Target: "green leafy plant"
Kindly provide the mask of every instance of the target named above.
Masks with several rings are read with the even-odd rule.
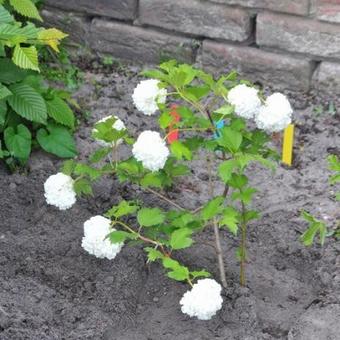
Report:
[[[324,245],[325,240],[327,236],[335,236],[336,238],[340,238],[340,225],[338,222],[338,227],[332,232],[328,232],[326,222],[317,219],[306,211],[302,211],[301,217],[306,221],[307,221],[309,225],[305,232],[302,234],[300,238],[304,245],[309,246],[313,245],[316,235],[319,234],[319,242],[321,246]],[[335,172],[329,177],[329,182],[332,186],[340,182],[340,162],[339,158],[335,155],[328,155],[328,162],[329,170]],[[338,191],[335,195],[335,199],[340,202],[340,194]]]
[[[91,183],[104,175],[114,176],[121,182],[133,183],[166,203],[169,209],[146,206],[140,201],[121,201],[104,214],[105,218],[97,216],[84,223],[83,248],[98,257],[114,258],[123,244],[142,244],[149,262],[157,261],[161,263],[168,277],[178,281],[186,281],[193,287],[191,293],[200,295],[201,290],[210,295],[214,291],[214,299],[201,301],[186,294],[181,301],[182,310],[186,313],[204,320],[209,319],[221,306],[220,287],[215,281],[206,278],[211,275],[206,269],[198,268],[192,269],[178,260],[178,251],[192,247],[197,241],[197,235],[212,227],[221,284],[226,287],[225,263],[221,243],[221,230],[228,232],[234,237],[239,237],[237,256],[240,263],[240,285],[246,285],[247,239],[247,230],[252,221],[259,217],[259,212],[253,209],[251,205],[256,189],[250,184],[247,169],[251,163],[258,163],[273,170],[278,157],[275,151],[268,147],[272,132],[280,131],[291,122],[292,110],[287,98],[277,92],[265,100],[249,82],[238,80],[237,74],[233,72],[215,79],[212,75],[188,65],[170,61],[160,65],[158,69],[142,73],[151,79],[143,81],[136,87],[132,96],[135,106],[146,115],[151,116],[160,111],[158,122],[163,135],[155,131],[143,131],[136,140],[130,137],[123,122],[116,116],[105,117],[94,126],[92,136],[101,145],[89,158],[88,164],[70,160],[65,163],[61,173],[52,176],[45,182],[45,196],[48,202],[62,210],[73,205],[75,193],[79,195],[92,193]],[[178,177],[190,175],[190,162],[203,154],[205,158],[205,166],[208,172],[209,198],[203,205],[191,210],[170,199],[167,192],[178,183]],[[132,145],[132,157],[120,160],[117,150],[122,142]],[[168,138],[175,130],[181,134],[181,138],[166,145]],[[221,181],[221,192],[216,192],[214,183],[216,176]],[[181,118],[174,120],[172,103],[177,103],[176,112]],[[257,127],[249,128],[247,119],[254,119]],[[65,195],[60,195],[60,188],[65,191]],[[197,300],[198,305],[191,306]]]
[[[70,94],[62,90],[55,89],[47,85],[44,78],[41,74],[38,58],[38,48],[47,47],[59,52],[58,43],[68,35],[54,28],[46,29],[35,25],[29,20],[43,21],[34,3],[30,0],[0,0],[0,147],[0,156],[6,159],[8,165],[24,164],[29,157],[32,147],[38,145],[46,151],[62,157],[74,157],[76,153],[75,144],[72,137],[72,131],[75,126],[75,118],[72,110],[67,102],[72,102]]]

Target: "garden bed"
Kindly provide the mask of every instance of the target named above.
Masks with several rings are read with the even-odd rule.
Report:
[[[225,231],[222,232],[222,245],[226,261],[228,287],[223,293],[224,302],[222,310],[209,321],[197,321],[181,313],[179,300],[188,287],[168,279],[162,273],[163,269],[157,264],[147,265],[145,256],[140,248],[125,247],[114,261],[96,259],[82,249],[83,224],[89,217],[101,214],[121,199],[141,197],[152,207],[157,199],[154,195],[109,179],[96,183],[93,198],[80,199],[74,207],[64,213],[46,204],[43,193],[43,182],[52,174],[58,171],[62,161],[40,152],[33,153],[26,173],[10,175],[2,164],[0,170],[1,197],[0,202],[0,340],[49,339],[160,340],[263,339],[338,339],[340,332],[340,244],[330,237],[323,248],[316,246],[306,249],[298,240],[306,225],[300,217],[300,210],[305,209],[326,220],[333,226],[340,215],[338,203],[333,201],[328,179],[326,156],[330,153],[340,155],[340,138],[339,115],[315,115],[310,108],[295,113],[296,124],[295,161],[291,168],[279,166],[275,174],[258,166],[253,166],[252,184],[260,189],[254,201],[256,208],[262,212],[262,218],[250,225],[248,239],[249,262],[247,268],[247,288],[241,288],[239,284],[239,267],[234,255],[238,240]],[[78,101],[89,108],[90,117],[82,117],[77,136],[80,158],[84,158],[95,148],[95,143],[89,136],[94,122],[110,114],[116,114],[133,133],[157,127],[154,117],[147,117],[135,111],[131,99],[132,90],[138,82],[137,69],[132,67],[113,74],[85,73],[85,83],[77,94]],[[186,208],[195,209],[207,200],[207,170],[203,160],[195,160],[191,178],[183,179],[168,195]],[[216,268],[214,249],[206,243],[213,240],[213,230],[206,230],[190,251],[183,252],[183,263],[198,268]],[[122,146],[121,157],[125,156],[129,150]],[[216,192],[223,191],[222,187],[216,186]],[[218,279],[217,270],[213,275]]]

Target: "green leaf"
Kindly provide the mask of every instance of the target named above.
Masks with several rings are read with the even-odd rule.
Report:
[[[56,155],[62,158],[74,158],[77,154],[75,142],[71,135],[67,129],[61,126],[57,126],[55,125],[49,124],[46,129],[42,128],[38,130],[37,134],[37,138],[38,142],[43,149],[48,152]]]
[[[15,47],[12,58],[13,62],[19,67],[25,69],[29,69],[34,70],[40,72],[38,59],[38,54],[37,50],[35,46],[25,47],[21,47],[18,43]]]
[[[158,208],[143,208],[138,212],[137,217],[138,222],[141,226],[148,227],[158,225],[164,222],[165,217],[162,211]]]
[[[1,100],[11,95],[12,95],[11,91],[5,86],[0,83],[0,100]]]
[[[248,188],[244,189],[240,192],[233,192],[231,196],[232,199],[235,200],[239,200],[245,204],[249,204],[251,202],[253,195],[258,191],[254,188]]]
[[[2,6],[0,6],[0,23],[10,23],[14,22],[14,17]]]
[[[104,147],[97,150],[92,154],[90,155],[89,160],[92,163],[96,163],[100,161],[110,154],[112,152],[112,148],[110,147]]]
[[[178,159],[182,159],[184,158],[188,160],[191,160],[192,156],[190,149],[188,148],[182,143],[178,141],[174,141],[170,146],[171,151],[174,156]]]
[[[31,134],[28,128],[25,125],[21,124],[16,127],[17,128],[11,127],[7,128],[4,133],[4,138],[6,146],[13,157],[23,160],[27,160],[30,154],[31,150]]]
[[[227,227],[232,234],[237,235],[238,229],[239,216],[239,212],[235,209],[234,208],[229,206],[228,208],[227,206],[223,212],[223,215],[221,220],[220,223],[221,226],[227,226]]]
[[[9,0],[9,2],[16,12],[26,17],[39,20],[39,21],[43,21],[40,15],[38,10],[34,4],[31,0]]]
[[[164,258],[162,262],[162,263],[165,268],[166,268],[171,270],[167,273],[167,276],[175,280],[179,281],[183,281],[189,279],[189,271],[187,267],[181,265],[176,261],[170,258]]]
[[[241,145],[243,138],[241,133],[232,129],[232,128],[231,128],[227,126],[219,130],[220,137],[217,140],[219,144],[220,145],[226,148],[232,153],[236,153],[239,149]]]
[[[232,176],[232,173],[235,167],[235,161],[233,160],[227,160],[220,164],[218,168],[218,172],[220,177],[224,182],[224,183],[228,183]]]
[[[164,257],[164,256],[161,252],[154,248],[148,247],[147,247],[143,249],[147,252],[148,256],[148,261],[153,262],[159,259],[163,259]]]
[[[211,275],[209,272],[208,272],[204,270],[200,270],[202,271],[191,271],[190,274],[194,280],[195,279],[201,277],[207,278],[212,276]]]
[[[4,125],[6,120],[7,112],[8,111],[6,101],[4,100],[0,100],[0,127]]]
[[[65,175],[71,176],[77,163],[72,159],[70,160],[64,161],[61,172],[62,171]]]
[[[77,163],[74,169],[75,176],[76,175],[80,176],[84,176],[84,175],[89,177],[91,181],[93,181],[97,179],[102,175],[101,171],[97,169],[82,163]]]
[[[159,121],[160,127],[163,129],[165,129],[169,127],[170,125],[174,120],[173,116],[171,115],[169,111],[164,111],[160,116]]]
[[[309,221],[309,226],[307,230],[302,234],[300,238],[304,245],[306,246],[310,246],[314,243],[314,239],[319,232],[319,242],[321,246],[323,246],[327,233],[327,227],[325,223],[318,220],[313,216],[305,211],[302,211],[302,216],[308,223]]]
[[[248,179],[245,175],[241,174],[239,174],[233,173],[228,183],[231,187],[238,189],[242,189],[248,183]]]
[[[162,182],[161,174],[159,173],[147,173],[141,180],[140,185],[141,183],[141,186],[146,188],[149,187],[161,188],[162,186],[163,180]]]
[[[193,241],[191,238],[193,231],[187,228],[183,228],[176,230],[171,234],[170,243],[171,247],[176,250],[190,247],[192,245]]]
[[[110,218],[113,217],[116,219],[118,219],[124,216],[133,214],[138,210],[139,206],[137,205],[132,201],[128,201],[122,200],[118,205],[114,206],[108,211],[105,214],[105,216]]]
[[[20,84],[12,84],[9,88],[13,95],[7,98],[8,103],[17,114],[26,119],[35,122],[39,123],[46,124],[47,112],[45,103],[43,99],[40,94],[36,92],[33,88],[28,85],[18,83]]]
[[[225,105],[223,106],[213,112],[216,113],[224,117],[225,116],[231,115],[234,111],[234,110],[233,106],[229,105]]]
[[[60,98],[56,96],[51,100],[46,100],[47,112],[50,117],[52,117],[55,121],[68,127],[73,128],[74,126],[75,118],[73,112],[66,102]]]
[[[223,207],[224,197],[220,196],[217,196],[206,204],[202,210],[201,213],[201,217],[205,220],[209,220],[211,219],[221,212]]]
[[[131,233],[123,231],[113,231],[106,237],[109,238],[110,242],[114,244],[121,243],[125,242],[127,239],[131,239],[134,240],[138,238],[138,235],[136,234]]]
[[[7,84],[15,83],[20,81],[24,79],[28,74],[28,71],[21,69],[14,64],[11,59],[7,58],[0,58],[0,82]]]
[[[74,182],[74,189],[77,195],[81,196],[83,195],[87,196],[89,195],[93,195],[92,188],[91,184],[88,179],[84,178],[80,178]]]

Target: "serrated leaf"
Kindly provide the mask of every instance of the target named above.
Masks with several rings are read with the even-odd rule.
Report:
[[[25,84],[19,83],[8,86],[13,95],[7,98],[7,100],[12,109],[19,115],[24,118],[31,121],[46,124],[47,112],[45,102],[39,93],[36,92],[33,88]]]
[[[51,48],[57,52],[59,52],[59,48],[58,47],[59,45],[61,40],[68,36],[68,34],[66,34],[59,30],[55,28],[49,28],[51,29],[46,29],[39,32],[38,37],[39,40],[45,44],[50,46]]]
[[[11,59],[7,58],[0,58],[0,82],[7,84],[10,84],[18,82],[22,80],[28,75],[28,71],[27,71],[16,66]]]
[[[241,189],[248,183],[248,179],[245,175],[241,174],[239,174],[233,173],[228,183],[232,188]]]
[[[127,239],[131,239],[134,240],[138,238],[138,235],[136,234],[131,233],[123,231],[112,231],[107,237],[110,241],[111,243],[115,244],[120,243],[124,243]]]
[[[101,171],[97,169],[87,165],[88,164],[77,163],[74,169],[74,173],[79,176],[87,176],[93,181],[97,179],[102,175]]]
[[[201,216],[204,220],[208,220],[211,219],[221,212],[221,211],[223,207],[224,197],[220,196],[217,196],[206,204],[202,210],[201,212]]]
[[[221,220],[220,223],[221,226],[227,226],[227,227],[232,234],[237,235],[238,230],[239,214],[237,210],[232,207],[226,207],[224,211],[223,210],[223,215]]]
[[[201,277],[207,278],[212,276],[211,275],[211,274],[205,270],[200,270],[202,271],[191,271],[190,274],[194,280],[195,279]]]
[[[62,158],[74,158],[77,154],[75,142],[73,138],[67,129],[61,126],[57,126],[55,125],[49,124],[46,129],[42,128],[38,130],[37,135],[37,139],[41,147],[46,151],[56,155]]]
[[[14,22],[14,17],[2,6],[0,6],[0,23],[10,23]]]
[[[183,281],[189,279],[189,271],[187,267],[180,265],[178,261],[177,261],[167,257],[163,259],[162,263],[165,268],[170,270],[167,274],[167,276],[178,281]]]
[[[218,172],[220,177],[224,182],[224,183],[228,183],[232,175],[233,171],[235,167],[235,161],[233,160],[227,160],[220,164],[218,168]]]
[[[192,154],[189,148],[188,148],[182,143],[178,141],[174,141],[170,146],[171,151],[174,156],[178,159],[184,159],[191,160],[192,156]]]
[[[324,243],[327,233],[327,227],[325,223],[318,220],[313,216],[305,211],[302,212],[302,216],[308,223],[309,221],[309,226],[307,230],[302,234],[300,238],[304,245],[306,246],[310,246],[314,243],[314,239],[319,232],[319,242],[322,247]]]
[[[4,132],[4,138],[6,146],[9,151],[13,157],[23,160],[27,160],[31,151],[31,138],[32,140],[31,134],[28,128],[25,125],[21,124],[16,127],[17,128],[12,127],[8,127]]]
[[[80,178],[74,182],[74,189],[77,195],[81,196],[84,195],[93,195],[91,183],[86,179],[84,178]]]
[[[40,21],[43,21],[40,15],[38,10],[34,4],[31,0],[9,0],[9,2],[14,9],[14,10],[20,14],[29,18],[36,19]]]
[[[176,230],[171,234],[170,243],[171,247],[176,250],[190,247],[192,245],[193,241],[191,238],[193,231],[187,228],[183,228]]]
[[[110,218],[113,217],[116,219],[118,219],[124,216],[133,214],[138,210],[139,206],[134,203],[134,202],[122,200],[118,205],[112,207],[110,210],[105,213],[105,216]]]
[[[13,94],[12,93],[6,86],[5,86],[0,83],[0,100],[1,100]]]
[[[112,152],[112,148],[110,147],[104,147],[97,150],[92,154],[90,155],[89,159],[91,163],[96,163],[100,161],[110,154]]]
[[[253,195],[258,191],[254,188],[246,188],[241,191],[243,192],[233,192],[231,196],[232,199],[235,200],[239,200],[245,204],[249,204],[251,202]]]
[[[72,160],[68,160],[63,163],[62,170],[60,171],[66,175],[71,176],[77,163],[74,160],[70,159]]]
[[[171,125],[174,120],[173,116],[171,115],[169,111],[163,111],[159,118],[159,124],[162,129],[166,129],[167,128]]]
[[[161,188],[162,186],[162,182],[161,175],[158,173],[147,173],[142,179],[140,183],[142,187],[146,187],[144,188],[150,187]]]
[[[21,47],[19,44],[15,46],[12,58],[13,62],[19,67],[25,69],[29,69],[34,70],[40,72],[38,59],[38,54],[37,50],[35,46],[25,47]]]
[[[71,109],[65,101],[60,98],[56,96],[54,98],[50,100],[46,100],[47,114],[51,117],[57,122],[66,126],[73,128],[74,126],[75,119],[73,111]]]
[[[154,248],[148,247],[147,247],[143,249],[146,251],[148,255],[148,260],[152,262],[153,262],[159,259],[163,259],[164,257],[164,256],[161,252]]]
[[[234,153],[238,151],[241,145],[243,138],[241,133],[232,129],[232,128],[226,126],[219,130],[219,134],[220,136],[217,140],[219,144],[227,149],[232,153]]]
[[[143,208],[138,212],[137,217],[138,222],[141,226],[148,227],[158,225],[164,222],[165,216],[163,212],[158,208]]]

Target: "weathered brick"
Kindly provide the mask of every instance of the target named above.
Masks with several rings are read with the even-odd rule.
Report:
[[[45,0],[45,4],[64,10],[68,10],[95,15],[105,16],[119,19],[132,20],[135,18],[137,9],[137,0],[56,0]]]
[[[316,10],[316,14],[318,19],[324,21],[339,23],[340,23],[340,1],[338,0],[318,0],[317,3]]]
[[[191,63],[194,59],[194,52],[191,39],[176,36],[159,32],[153,30],[119,23],[111,22],[99,19],[94,19],[92,23],[90,37],[91,46],[96,50],[101,52],[108,53],[118,58],[144,62],[156,63],[165,58],[175,58],[181,61]]]
[[[307,15],[309,8],[309,0],[212,0],[215,2],[233,5],[238,5],[251,8],[269,9],[275,11],[300,15]]]
[[[307,91],[310,86],[310,78],[312,70],[311,63],[307,60],[261,50],[257,48],[228,45],[205,40],[198,59],[199,63],[207,70],[220,73],[236,69],[241,75],[246,77],[254,82],[259,82],[264,85],[273,85],[279,89],[285,89]]]
[[[323,93],[327,93],[340,94],[340,63],[322,62],[318,67],[315,72],[313,76],[313,88],[314,88]]]
[[[53,9],[45,8],[41,13],[44,20],[44,24],[50,27],[55,27],[59,28],[68,34],[70,39],[75,42],[81,44],[86,44],[88,39],[90,26],[90,21],[84,16],[80,14],[76,14],[71,12],[60,11],[54,8]]]
[[[289,16],[269,13],[262,13],[257,16],[257,27],[256,40],[258,45],[263,46],[277,48],[288,51],[302,53],[317,57],[340,58],[340,28],[339,26],[303,18]]]
[[[139,5],[139,23],[151,25],[175,31],[183,32],[194,35],[237,41],[244,41],[249,37],[251,30],[251,19],[249,13],[243,9],[231,8],[226,6],[205,1],[195,0],[173,0],[169,1],[159,0],[140,0]]]

